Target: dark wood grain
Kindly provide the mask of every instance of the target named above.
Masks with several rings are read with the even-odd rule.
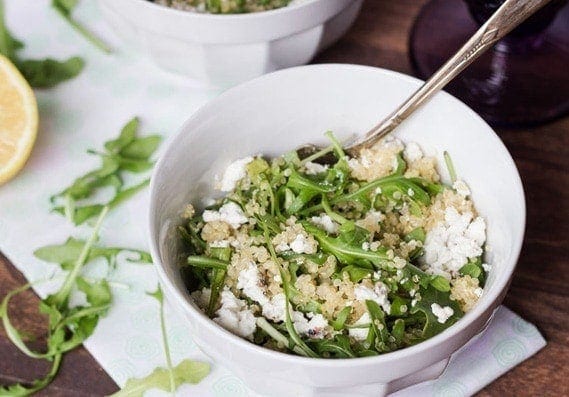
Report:
[[[569,274],[568,270],[569,256],[569,117],[538,128],[516,130],[498,130],[499,134],[511,152],[521,173],[527,197],[528,209],[527,230],[521,257],[505,304],[526,319],[536,324],[548,341],[548,346],[536,355],[503,376],[480,392],[478,396],[569,396]],[[314,62],[356,63],[382,67],[413,74],[407,53],[407,41],[412,22],[425,0],[367,0],[362,13],[354,27],[345,38],[319,56]],[[82,348],[67,355],[57,379],[40,395],[49,396],[97,396],[106,395],[116,390],[116,386],[89,354]],[[49,364],[26,359],[8,341],[0,330],[0,383],[4,384],[36,378],[47,371]],[[36,313],[38,299],[31,292],[23,295],[13,307],[12,312],[18,323],[41,340],[44,319]],[[5,258],[0,255],[0,297],[13,288],[24,283],[24,279]]]

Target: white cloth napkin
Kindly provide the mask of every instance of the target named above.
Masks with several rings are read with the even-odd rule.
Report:
[[[89,148],[101,148],[103,141],[118,136],[119,128],[134,115],[141,116],[143,133],[172,134],[191,113],[220,92],[163,72],[136,55],[119,47],[119,42],[103,22],[94,1],[81,1],[75,15],[118,49],[112,56],[107,56],[94,49],[51,9],[48,0],[10,0],[6,2],[8,24],[14,35],[26,43],[25,54],[28,58],[82,56],[88,61],[84,72],[77,78],[54,89],[36,91],[40,110],[40,131],[32,156],[25,169],[15,180],[0,188],[0,249],[30,281],[42,279],[57,272],[57,267],[37,260],[31,253],[40,246],[63,243],[69,236],[86,238],[89,228],[74,228],[62,217],[50,212],[49,197],[66,186],[76,177],[98,165],[98,159],[84,153]],[[156,367],[165,365],[161,348],[157,303],[143,293],[155,289],[157,281],[153,266],[135,265],[119,260],[119,265],[112,275],[115,302],[108,316],[101,321],[93,336],[84,345],[118,385],[123,385],[128,378],[144,376]],[[546,343],[535,327],[505,308],[501,308],[484,334],[456,353],[443,376],[435,382],[428,382],[400,392],[398,396],[438,395],[453,396],[470,395],[542,348]],[[100,243],[146,250],[146,217],[149,192],[143,192],[116,210],[111,211],[103,226]],[[178,395],[213,396],[255,396],[241,380],[223,368],[223,363],[213,363],[212,373],[199,385],[182,387]],[[167,307],[167,328],[175,364],[186,357],[210,361],[195,346],[183,321]],[[96,263],[88,266],[87,272],[95,276],[105,265]],[[41,296],[50,292],[50,284],[41,284],[36,289]]]

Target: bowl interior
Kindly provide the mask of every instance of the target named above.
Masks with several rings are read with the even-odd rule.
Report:
[[[316,65],[285,70],[265,76],[230,90],[197,112],[170,142],[156,169],[153,181],[150,231],[153,249],[162,270],[181,296],[188,296],[177,269],[178,248],[175,230],[181,211],[188,202],[203,208],[204,198],[219,196],[213,189],[215,175],[221,173],[231,161],[248,155],[260,153],[269,156],[277,156],[308,142],[325,145],[323,133],[330,129],[341,139],[346,139],[356,133],[364,133],[392,110],[420,85],[420,81],[404,75],[375,68],[345,65]],[[406,142],[417,141],[427,154],[436,156],[443,179],[449,179],[443,160],[443,151],[449,151],[458,174],[470,186],[477,209],[487,222],[487,262],[493,266],[484,295],[478,305],[468,316],[474,316],[501,294],[509,281],[519,253],[525,225],[525,203],[519,175],[511,157],[500,140],[486,123],[462,103],[446,93],[440,93],[399,127],[395,135]]]

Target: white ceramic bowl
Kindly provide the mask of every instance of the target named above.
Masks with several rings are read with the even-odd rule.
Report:
[[[142,50],[161,67],[218,86],[230,86],[279,69],[306,64],[320,51],[339,39],[350,27],[359,13],[363,0],[308,0],[279,9],[257,13],[230,15],[216,15],[175,10],[144,0],[99,0],[103,16],[125,42]]]
[[[519,174],[507,149],[488,125],[464,104],[446,93],[440,93],[395,131],[401,140],[418,142],[427,154],[434,155],[442,162],[442,152],[448,149],[458,173],[470,186],[476,206],[487,221],[488,251],[486,261],[493,265],[484,293],[476,307],[444,332],[420,344],[376,357],[337,360],[304,358],[272,351],[255,345],[228,332],[209,319],[192,302],[177,269],[178,241],[174,228],[180,221],[180,210],[189,202],[199,205],[202,199],[217,194],[212,190],[214,174],[220,174],[232,160],[259,152],[274,157],[308,142],[325,144],[323,133],[330,129],[341,138],[366,131],[420,85],[420,80],[387,70],[353,65],[315,65],[275,72],[229,90],[195,113],[170,142],[155,170],[151,189],[150,230],[152,255],[167,297],[186,316],[197,345],[218,363],[234,371],[253,389],[270,396],[323,396],[382,395],[412,384],[439,376],[453,353],[483,329],[504,297],[521,249],[525,225],[525,200]]]

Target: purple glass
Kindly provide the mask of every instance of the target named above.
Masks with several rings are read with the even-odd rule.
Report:
[[[567,0],[554,0],[512,32],[471,65],[449,84],[446,90],[461,99],[474,109],[489,123],[496,126],[525,126],[543,123],[569,114],[569,6]],[[432,0],[423,7],[414,25],[410,39],[411,60],[416,73],[422,78],[428,78],[454,53],[503,2],[503,0]]]

